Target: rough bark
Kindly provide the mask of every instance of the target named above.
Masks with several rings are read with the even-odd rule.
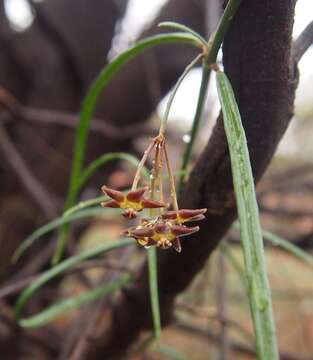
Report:
[[[293,22],[295,1],[273,0],[260,1],[259,0],[243,1],[225,40],[223,50],[225,71],[231,80],[240,109],[248,143],[255,181],[259,180],[269,163],[281,138],[285,131],[292,116],[296,80],[290,65],[291,34]],[[180,256],[170,251],[160,252],[158,267],[160,300],[163,326],[170,322],[174,298],[189,285],[194,277],[201,269],[231,225],[236,215],[229,156],[223,126],[223,121],[220,116],[207,146],[192,173],[180,202],[181,206],[194,208],[208,207],[208,213],[199,233],[183,242],[183,250]],[[94,343],[88,357],[89,360],[107,358],[111,359],[125,352],[126,348],[136,339],[140,331],[146,328],[151,328],[151,319],[146,264],[132,285],[125,290],[115,307],[111,330],[100,340],[97,348]]]

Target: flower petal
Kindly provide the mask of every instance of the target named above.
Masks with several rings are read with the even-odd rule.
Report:
[[[204,208],[202,209],[182,209],[178,211],[178,215],[179,219],[182,222],[195,221],[203,220],[205,218],[203,214],[208,210]],[[163,214],[162,213],[162,218],[166,220],[177,220],[177,212],[172,210],[173,211],[168,211]]]
[[[154,233],[154,232],[153,228],[142,228],[138,229],[135,229],[130,231],[130,235],[136,237],[136,238],[151,237]]]
[[[101,190],[110,197],[118,202],[120,202],[124,201],[125,197],[125,195],[121,192],[107,187],[108,186],[104,186],[106,185],[102,186]]]
[[[177,218],[177,212],[175,211],[168,211],[163,214],[162,215],[162,219],[169,220],[173,220]]]
[[[207,209],[205,208],[201,208],[203,209],[180,209],[179,211],[179,215],[182,219],[186,219],[193,218],[196,216],[201,215],[205,213],[206,213]]]
[[[128,201],[139,202],[142,198],[143,194],[147,191],[148,187],[143,187],[145,188],[142,188],[132,191],[129,192],[126,197]]]
[[[192,227],[188,227],[180,225],[172,225],[171,228],[171,232],[176,236],[186,236],[196,232],[200,230],[199,226]]]
[[[161,202],[156,200],[144,199],[141,201],[143,208],[159,208],[166,207],[166,204],[165,204]]]
[[[192,222],[196,221],[200,221],[205,219],[205,216],[201,214],[196,216],[195,216],[186,220],[184,220],[184,222],[188,222],[192,221]]]

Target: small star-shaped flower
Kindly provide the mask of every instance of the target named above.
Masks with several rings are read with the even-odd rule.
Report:
[[[181,252],[181,246],[179,238],[185,236],[195,233],[199,230],[199,226],[191,227],[187,227],[184,225],[177,225],[160,219],[158,222],[148,221],[143,224],[136,227],[131,228],[124,231],[124,235],[135,238],[138,243],[143,246],[147,247],[155,245],[163,249],[167,249],[173,247],[177,252]]]
[[[148,187],[146,187],[131,191],[126,194],[116,190],[109,188],[105,185],[100,189],[108,196],[112,199],[106,202],[101,203],[101,206],[105,207],[120,208],[124,210],[123,215],[129,218],[135,218],[138,212],[139,212],[146,208],[162,208],[167,206],[167,205],[159,201],[147,199],[144,197],[144,193],[147,191]]]

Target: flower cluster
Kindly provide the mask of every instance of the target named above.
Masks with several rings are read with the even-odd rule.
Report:
[[[138,213],[145,209],[149,209],[150,213],[148,218],[141,218],[140,222],[137,226],[131,227],[123,231],[123,235],[134,238],[139,245],[146,247],[153,246],[157,246],[163,249],[173,248],[179,253],[181,250],[180,238],[184,236],[191,235],[199,230],[199,226],[189,227],[183,223],[203,220],[206,209],[178,209],[175,187],[175,183],[166,149],[165,140],[164,135],[159,135],[149,145],[137,169],[131,190],[127,194],[110,188],[106,186],[102,186],[102,191],[111,199],[100,204],[104,207],[122,208],[124,217],[131,218],[136,218]],[[149,155],[154,148],[155,152],[151,174],[151,183],[149,187],[137,188],[142,169]],[[172,210],[167,210],[171,205],[164,202],[162,169],[163,171],[163,157],[164,157],[169,180]],[[157,193],[158,199],[155,198]]]
[[[199,230],[199,226],[192,227],[188,227],[178,222],[179,218],[182,218],[184,222],[199,220],[203,219],[206,209],[201,209],[191,210],[184,209],[177,211],[180,213],[177,218],[175,213],[173,217],[173,210],[154,218],[148,219],[142,219],[141,224],[137,226],[126,229],[123,233],[124,235],[135,238],[138,243],[143,246],[151,246],[155,245],[163,249],[167,249],[173,247],[177,252],[181,251],[180,237],[191,235]]]

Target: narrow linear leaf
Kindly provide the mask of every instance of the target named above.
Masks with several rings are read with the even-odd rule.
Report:
[[[274,246],[278,246],[285,250],[286,251],[297,257],[301,260],[305,261],[308,265],[313,266],[313,256],[299,248],[299,247],[284,239],[271,232],[264,230],[262,230],[263,235],[266,240],[271,242]]]
[[[234,187],[239,218],[242,245],[244,257],[246,275],[248,287],[248,294],[256,339],[257,355],[258,359],[266,360],[271,359],[273,360],[278,359],[278,354],[271,298],[267,275],[258,207],[256,199],[254,184],[249,155],[245,134],[241,121],[240,114],[231,85],[225,74],[219,71],[217,73],[217,84],[218,94],[222,109],[224,122],[224,127],[227,139],[230,155]]]
[[[74,213],[78,213],[76,212],[82,213],[82,210],[89,208],[106,210],[108,208],[93,207],[94,205],[98,205],[102,202],[104,202],[108,200],[109,199],[106,195],[102,195],[95,198],[93,198],[83,201],[80,202],[76,205],[70,208],[65,212],[61,218],[65,219],[69,217],[72,217]],[[113,212],[111,211],[110,210],[109,215]],[[101,215],[101,210],[100,213]]]
[[[262,232],[264,239],[272,243],[272,245],[277,246],[288,252],[303,261],[307,263],[308,265],[313,266],[313,256],[299,247],[287,240],[282,238],[279,236],[269,231],[262,229]],[[236,221],[233,226],[235,227],[233,228],[239,229],[240,227],[239,225]]]
[[[159,27],[163,27],[175,29],[181,31],[188,33],[194,37],[196,39],[206,48],[208,47],[208,43],[204,37],[203,37],[198,33],[189,27],[185,25],[179,23],[168,21],[164,22],[162,22],[158,24]]]
[[[16,303],[15,308],[16,317],[19,318],[24,305],[33,294],[42,286],[50,280],[55,277],[66,271],[66,270],[87,259],[101,255],[109,251],[120,248],[135,244],[134,239],[124,239],[117,241],[113,241],[108,244],[103,244],[92,249],[82,252],[79,254],[71,257],[61,262],[57,265],[50,269],[44,272],[28,287],[22,292],[18,299]]]
[[[28,318],[23,318],[18,321],[19,325],[25,328],[37,328],[47,324],[54,320],[61,315],[81,306],[82,305],[103,297],[117,290],[126,283],[130,280],[130,276],[125,275],[118,280],[114,282],[94,289],[86,292],[82,294],[68,298],[62,301],[56,303],[46,309],[35,315]]]
[[[12,260],[13,263],[17,262],[22,255],[33,243],[44,235],[63,225],[80,219],[85,218],[102,215],[108,215],[116,213],[116,209],[109,209],[98,207],[94,207],[83,210],[86,206],[90,206],[96,204],[107,199],[108,198],[104,196],[96,198],[88,201],[89,202],[82,203],[77,206],[77,210],[81,210],[67,216],[59,217],[37,229],[24,240],[18,247],[13,255]]]

